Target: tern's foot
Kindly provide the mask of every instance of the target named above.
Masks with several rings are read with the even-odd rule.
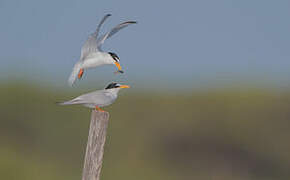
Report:
[[[97,106],[95,106],[95,109],[100,112],[107,112],[103,110]]]
[[[84,69],[80,69],[79,73],[78,74],[78,79],[81,79],[82,75],[83,77]]]

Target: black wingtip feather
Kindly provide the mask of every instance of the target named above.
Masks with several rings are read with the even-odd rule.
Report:
[[[54,102],[54,104],[58,105],[62,105],[64,103],[62,102]]]
[[[137,24],[137,21],[127,21],[123,23],[121,23],[121,25],[128,24]]]

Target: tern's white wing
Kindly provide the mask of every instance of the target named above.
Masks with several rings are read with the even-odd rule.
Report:
[[[126,27],[131,24],[135,24],[138,22],[134,21],[128,21],[123,23],[122,23],[116,26],[104,35],[97,39],[97,47],[100,48],[101,46],[104,42],[104,41],[112,36],[120,30]]]
[[[111,14],[106,14],[108,15],[105,15],[98,25],[95,32],[89,36],[87,40],[84,44],[81,50],[81,58],[79,59],[83,60],[86,59],[84,58],[90,54],[90,53],[99,51],[97,44],[97,37],[100,29],[102,25],[105,21],[107,18],[111,16]]]

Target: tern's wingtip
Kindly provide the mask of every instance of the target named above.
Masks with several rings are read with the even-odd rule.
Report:
[[[59,105],[63,105],[63,102],[54,102],[54,104]]]

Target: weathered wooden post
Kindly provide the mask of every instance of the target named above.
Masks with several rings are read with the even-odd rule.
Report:
[[[100,176],[103,158],[104,148],[105,143],[106,139],[106,135],[109,119],[109,113],[105,112],[101,112],[94,110],[93,109],[91,116],[91,118],[89,132],[84,163],[82,178],[82,180],[99,180]]]

